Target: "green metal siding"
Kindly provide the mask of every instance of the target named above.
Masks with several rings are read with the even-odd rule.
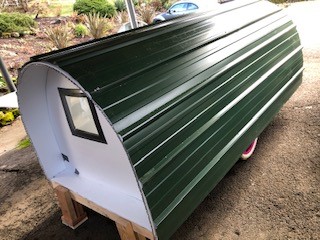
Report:
[[[299,85],[301,81],[303,63],[300,42],[295,26],[276,6],[264,1],[259,1],[218,13],[210,13],[183,17],[171,22],[149,27],[86,44],[47,55],[36,57],[34,61],[49,61],[59,66],[77,80],[103,110],[122,139],[141,183],[160,239],[169,238],[234,164],[251,141],[259,135]],[[243,18],[231,18],[234,12],[243,13]],[[221,19],[229,19],[225,31]]]

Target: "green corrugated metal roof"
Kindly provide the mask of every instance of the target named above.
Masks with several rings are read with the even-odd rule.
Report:
[[[132,31],[53,53],[35,57],[34,61],[48,61],[57,65],[71,75],[92,97],[105,113],[122,139],[143,188],[159,237],[166,239],[175,231],[232,166],[249,143],[260,134],[272,118],[301,82],[302,56],[299,38],[294,25],[279,8],[265,1],[257,1],[242,6],[216,12],[189,16],[177,19],[173,21]]]

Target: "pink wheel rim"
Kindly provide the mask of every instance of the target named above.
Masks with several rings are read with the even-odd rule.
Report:
[[[248,160],[246,159],[250,158],[254,151],[256,147],[258,138],[256,138],[242,154],[241,157],[242,160]]]
[[[249,154],[253,149],[254,151],[254,149],[256,145],[257,139],[255,139],[243,153],[244,154]]]

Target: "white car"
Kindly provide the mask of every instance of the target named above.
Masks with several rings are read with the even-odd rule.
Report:
[[[207,11],[215,9],[219,4],[217,1],[211,0],[213,1],[207,0],[182,0],[175,3],[169,8],[167,12],[158,15],[153,19],[153,23],[155,23],[170,19],[175,18],[184,14],[187,14],[200,11]]]

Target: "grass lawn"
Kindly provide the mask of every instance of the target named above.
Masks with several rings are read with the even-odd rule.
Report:
[[[59,12],[61,16],[70,16],[73,12],[73,5],[74,1],[55,1],[51,3],[49,7],[50,11],[50,16],[57,16]]]

